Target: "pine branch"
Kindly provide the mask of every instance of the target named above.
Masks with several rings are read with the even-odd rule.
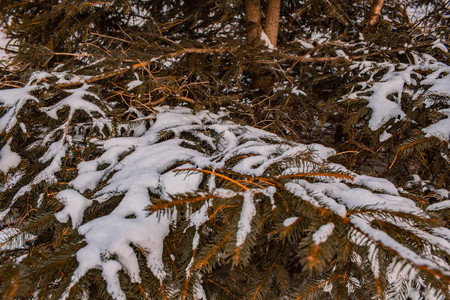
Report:
[[[158,203],[148,206],[148,210],[153,213],[154,212],[156,212],[164,210],[168,210],[175,207],[179,206],[183,206],[184,207],[189,204],[201,202],[206,202],[207,200],[220,198],[218,196],[210,195],[206,196],[202,196],[196,197],[177,200],[167,201],[161,200],[163,201],[158,201]],[[154,202],[157,202],[157,199],[153,199]]]
[[[307,177],[328,177],[340,179],[344,179],[353,180],[353,176],[340,173],[297,173],[299,174],[295,174],[283,175],[275,176],[275,179],[285,179]]]
[[[268,268],[264,268],[265,272],[262,278],[261,279],[257,278],[259,280],[255,280],[255,285],[252,289],[250,296],[249,294],[250,299],[254,300],[258,299],[262,299],[264,298],[264,294],[262,291],[263,288],[267,287],[266,283],[274,270],[278,265],[278,261],[280,260],[281,256],[285,254],[283,251],[285,246],[284,242],[281,247],[281,249],[277,249],[278,254],[271,264]]]
[[[193,270],[204,270],[207,272],[211,271],[212,267],[212,265],[211,260],[216,259],[217,259],[217,255],[220,250],[223,249],[229,239],[233,233],[234,232],[230,232],[222,237],[215,245],[208,247],[208,254],[202,258],[195,261],[194,265]]]

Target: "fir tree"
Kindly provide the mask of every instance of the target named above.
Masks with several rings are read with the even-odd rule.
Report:
[[[376,22],[366,26],[371,12],[362,1],[181,1],[38,1],[4,0],[0,8],[0,20],[11,41],[6,50],[15,55],[1,63],[0,110],[0,294],[3,299],[379,299],[406,299],[415,295],[429,299],[448,299],[450,237],[448,226],[449,142],[448,37],[446,33],[448,8],[443,1],[386,1]],[[383,165],[382,174],[395,182],[371,176],[373,166]],[[265,29],[272,45],[259,42]],[[415,20],[411,8],[422,14]]]

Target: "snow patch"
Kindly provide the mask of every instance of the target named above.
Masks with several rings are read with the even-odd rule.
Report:
[[[328,223],[326,224],[321,226],[312,236],[312,238],[315,244],[318,245],[326,241],[331,234],[332,234],[335,227],[334,223]]]
[[[261,31],[261,38],[260,36],[261,41],[263,41],[265,46],[269,49],[272,50],[277,48],[275,47],[274,47],[270,40],[264,31]]]
[[[238,229],[236,239],[236,246],[241,247],[244,243],[247,236],[251,231],[251,222],[253,218],[256,214],[256,209],[255,204],[253,198],[253,190],[248,190],[243,193],[243,203],[239,222],[238,223]]]
[[[21,160],[20,156],[16,153],[12,151],[11,150],[10,146],[11,138],[3,147],[0,151],[0,172],[3,172],[4,174],[8,173],[9,170],[15,168],[20,164]]]
[[[299,217],[291,217],[287,219],[286,218],[283,222],[283,226],[286,227],[288,227],[292,225],[294,223],[295,223],[298,218]]]
[[[85,209],[90,206],[92,202],[74,190],[63,190],[57,194],[56,198],[66,206],[59,212],[55,214],[56,219],[62,223],[66,223],[71,217],[72,223],[72,227],[77,228],[82,222]]]

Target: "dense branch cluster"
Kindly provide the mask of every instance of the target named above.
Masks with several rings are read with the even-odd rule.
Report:
[[[370,7],[363,1],[314,0],[176,1],[113,0],[109,1],[85,0],[45,1],[1,0],[0,24],[10,40],[5,49],[13,56],[0,62],[0,299],[368,299],[449,298],[450,266],[449,196],[450,172],[450,74],[448,1],[373,1]]]

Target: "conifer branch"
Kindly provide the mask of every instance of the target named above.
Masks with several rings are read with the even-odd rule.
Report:
[[[352,180],[353,182],[354,177],[350,175],[339,173],[296,173],[298,174],[280,175],[273,177],[276,179],[283,179],[303,177],[329,177],[341,179],[345,179]]]
[[[222,205],[217,208],[211,215],[210,213],[209,220],[210,221],[215,218],[216,215],[220,212],[226,209],[232,208],[230,209],[236,208],[241,206],[239,205],[235,204],[237,205]]]
[[[284,251],[285,243],[283,242],[281,247],[282,248],[278,250],[278,255],[268,269],[267,268],[263,277],[260,281],[255,291],[253,293],[252,291],[251,299],[254,300],[258,299],[261,297],[259,295],[260,291],[263,287],[266,281],[272,274],[271,274],[274,268],[276,268],[278,262],[282,254],[284,254],[283,249]]]
[[[206,281],[211,283],[218,287],[219,289],[223,290],[232,296],[236,299],[240,299],[239,297],[228,289],[214,281],[209,278],[207,278]]]
[[[163,210],[167,210],[171,208],[173,208],[177,206],[184,206],[188,204],[202,202],[204,202],[208,200],[213,199],[220,198],[214,195],[208,195],[206,196],[201,196],[183,199],[177,200],[175,199],[171,201],[159,201],[158,203],[148,206],[148,210],[153,213],[153,212],[157,212]]]
[[[429,265],[430,261],[425,258],[426,263],[419,263],[412,259],[408,258],[404,256],[397,250],[387,245],[381,240],[375,237],[366,231],[363,230],[358,227],[350,222],[344,221],[349,225],[355,230],[362,234],[380,247],[390,252],[395,256],[399,257],[406,261],[417,269],[425,272],[439,278],[446,283],[450,283],[450,272],[447,271],[448,275],[446,272],[436,268]]]
[[[234,232],[231,232],[226,235],[217,243],[213,246],[213,247],[203,259],[195,261],[194,265],[193,270],[199,270],[205,268],[205,266],[209,263],[212,258],[216,256],[219,251],[224,247],[226,243],[233,233]]]
[[[33,13],[27,1],[1,0],[0,22],[7,25],[8,38],[14,38],[15,65],[0,61],[0,191],[3,201],[0,213],[0,298],[64,297],[97,299],[137,297],[146,298],[260,298],[385,298],[435,295],[436,300],[446,299],[449,283],[450,232],[445,226],[450,205],[446,193],[449,171],[448,126],[448,46],[444,6],[435,6],[435,12],[422,20],[426,27],[408,22],[408,16],[397,9],[421,8],[416,3],[397,6],[378,0],[372,4],[383,4],[388,15],[371,33],[358,31],[367,24],[366,9],[341,1],[292,1],[282,9],[283,19],[279,19],[280,6],[288,3],[280,0],[210,1],[187,1],[181,6],[172,1],[94,1],[80,7],[73,1],[33,1]],[[338,154],[323,145],[294,143],[303,140],[337,146]],[[246,26],[249,44],[243,43],[242,25]],[[329,98],[326,110],[316,103]],[[400,188],[411,173],[415,177]],[[372,171],[390,179],[376,178]]]
[[[336,275],[331,277],[326,280],[319,281],[318,283],[313,285],[305,291],[300,294],[301,295],[296,296],[295,300],[300,300],[302,299],[309,294],[318,289],[322,286],[335,280],[339,278],[343,278],[344,277],[342,274],[338,274]]]

